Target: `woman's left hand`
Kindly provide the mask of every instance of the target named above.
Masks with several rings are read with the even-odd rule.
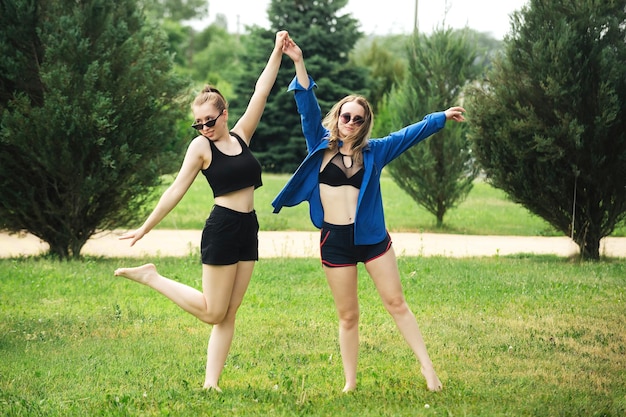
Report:
[[[452,107],[445,111],[446,119],[447,120],[453,120],[458,122],[462,122],[466,120],[465,119],[463,113],[465,113],[465,109],[464,108],[459,106],[454,106],[456,107]]]

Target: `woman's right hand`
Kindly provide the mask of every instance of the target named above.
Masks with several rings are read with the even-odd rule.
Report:
[[[293,41],[293,39],[288,35],[283,47],[283,52],[291,58],[294,62],[298,62],[302,60],[302,56],[303,56],[301,48]]]
[[[134,231],[130,231],[120,236],[118,239],[121,240],[131,239],[130,245],[131,247],[146,234],[143,230],[144,229],[140,228]]]

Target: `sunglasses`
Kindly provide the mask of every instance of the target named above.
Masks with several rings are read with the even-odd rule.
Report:
[[[204,123],[196,123],[191,125],[191,127],[195,129],[200,131],[201,130],[205,127],[209,128],[214,127],[216,123],[219,118],[223,113],[223,110],[216,118],[208,121]]]
[[[365,121],[366,120],[362,117],[357,115],[353,117],[352,117],[350,113],[344,113],[339,116],[341,121],[343,124],[347,124],[351,122],[357,126],[361,126]]]

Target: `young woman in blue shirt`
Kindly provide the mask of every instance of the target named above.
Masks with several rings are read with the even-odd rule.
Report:
[[[284,51],[294,62],[296,75],[289,88],[294,94],[306,141],[308,154],[294,174],[272,203],[276,214],[284,206],[294,206],[306,200],[310,206],[310,216],[313,224],[321,230],[320,249],[322,265],[333,296],[339,320],[339,341],[345,377],[344,393],[357,388],[357,374],[359,306],[357,292],[357,263],[362,262],[375,285],[384,305],[417,358],[429,390],[438,392],[443,387],[434,369],[416,319],[404,297],[395,253],[385,224],[380,184],[382,168],[409,148],[443,128],[447,120],[464,121],[463,107],[452,107],[445,111],[429,114],[421,121],[379,139],[370,139],[373,120],[372,108],[364,97],[354,95],[348,96],[337,102],[323,120],[313,89],[317,85],[307,73],[301,49],[290,37]]]

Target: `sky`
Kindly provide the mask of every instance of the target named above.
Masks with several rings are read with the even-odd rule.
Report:
[[[341,12],[350,14],[361,23],[360,30],[367,35],[409,34],[413,30],[415,19],[415,4],[418,3],[418,27],[420,31],[429,34],[436,27],[451,27],[457,29],[468,27],[477,31],[490,33],[494,38],[501,39],[510,31],[510,14],[527,4],[529,0],[385,0],[381,1],[351,0]],[[245,26],[255,24],[268,29],[267,8],[272,0],[209,0],[209,18],[192,24],[194,28],[201,29],[213,22],[217,14],[224,14],[228,20],[228,31],[233,32],[243,32]]]

